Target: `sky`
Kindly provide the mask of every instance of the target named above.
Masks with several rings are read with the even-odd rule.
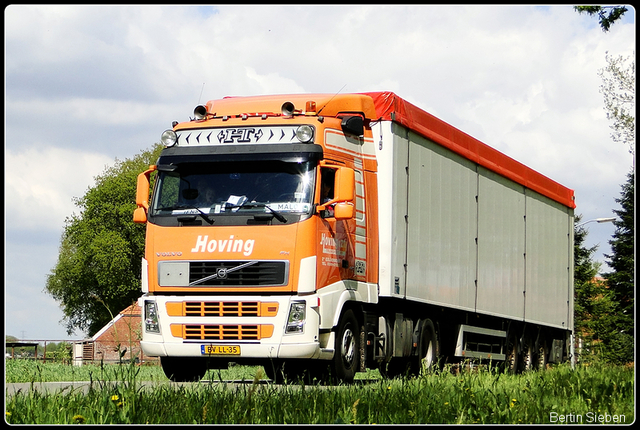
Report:
[[[45,292],[46,278],[56,264],[66,217],[78,212],[73,199],[82,196],[107,167],[150,148],[174,120],[187,121],[196,105],[227,96],[274,94],[390,91],[478,139],[575,191],[577,210],[584,221],[614,215],[622,185],[635,162],[627,146],[612,141],[610,125],[604,110],[598,71],[606,66],[605,54],[635,58],[635,11],[633,7],[605,34],[594,17],[579,14],[570,6],[370,6],[366,5],[288,6],[32,6],[12,5],[5,8],[5,166],[5,334],[32,340],[70,340],[86,338],[86,332],[67,334],[60,304]],[[599,245],[594,259],[605,264],[614,225],[589,222],[586,246]]]

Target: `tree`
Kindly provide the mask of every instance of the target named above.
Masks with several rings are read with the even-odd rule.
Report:
[[[73,199],[81,212],[66,218],[57,264],[47,277],[45,291],[59,301],[65,316],[63,320],[69,334],[78,329],[93,334],[105,325],[116,314],[137,299],[140,294],[140,272],[145,243],[145,226],[132,222],[132,215],[136,205],[135,200],[137,175],[155,163],[163,146],[157,143],[153,148],[123,161],[116,160],[114,165],[95,178],[95,186],[89,188],[83,197]]]
[[[626,63],[629,57],[624,58],[623,56],[611,57],[607,51],[606,58],[608,65],[603,69],[599,70],[598,74],[603,81],[600,91],[603,95],[608,119],[614,123],[610,126],[613,131],[612,138],[615,142],[624,143],[630,146],[630,153],[634,154],[635,140],[635,62],[631,61],[628,65]]]
[[[591,16],[597,15],[599,19],[599,24],[604,32],[608,31],[613,23],[622,17],[627,10],[626,6],[574,6],[574,9],[579,13],[586,13]]]
[[[596,245],[590,248],[584,248],[584,242],[588,233],[584,226],[580,226],[582,218],[582,215],[576,215],[574,221],[575,228],[574,235],[574,279],[576,286],[591,281],[597,274],[599,270],[599,264],[593,261],[592,258],[593,254],[597,251],[598,246]]]
[[[604,274],[608,286],[612,293],[616,308],[617,319],[615,323],[616,331],[616,344],[612,346],[617,349],[617,355],[621,358],[633,351],[634,333],[634,249],[635,245],[634,222],[634,184],[635,174],[633,170],[627,175],[627,181],[622,187],[621,198],[615,200],[622,208],[614,211],[618,218],[614,223],[616,229],[612,238],[609,242],[612,250],[612,254],[604,254],[612,271]]]
[[[620,221],[615,221],[616,231],[611,242],[613,255],[604,255],[611,260],[609,264],[613,271],[604,275],[605,283],[598,283],[600,288],[591,288],[587,285],[579,291],[576,282],[576,328],[584,321],[587,334],[592,336],[593,345],[597,344],[600,357],[606,361],[624,363],[632,359],[634,350],[633,327],[633,316],[634,294],[633,288],[634,266],[633,193],[634,171],[632,170],[623,189],[623,197],[616,201],[624,206],[621,211],[613,211],[620,217]],[[635,155],[635,107],[635,62],[625,65],[628,59],[621,56],[611,58],[607,52],[606,57],[608,65],[597,74],[604,80],[600,90],[604,97],[607,118],[612,122],[612,140],[630,145],[630,153]],[[577,6],[573,8],[580,13],[597,14],[602,29],[605,33],[614,22],[622,17],[627,10],[625,6]],[[584,312],[584,308],[579,308],[583,302],[592,303],[597,300],[599,305],[591,309],[593,313]],[[578,303],[578,294],[582,294],[581,303]],[[578,311],[582,312],[580,322],[578,316]],[[598,324],[597,320],[602,320],[605,324]]]
[[[584,244],[588,232],[583,226],[579,226],[582,216],[577,214],[575,218],[574,243],[574,328],[577,337],[581,340],[582,347],[579,351],[581,361],[590,361],[599,356],[602,334],[606,329],[607,325],[611,323],[613,309],[611,295],[602,282],[596,278],[601,265],[593,260],[592,258],[597,249],[597,245],[587,249]]]

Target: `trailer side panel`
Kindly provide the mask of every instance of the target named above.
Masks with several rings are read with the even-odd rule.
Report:
[[[477,181],[476,164],[414,133],[409,132],[409,161],[407,263],[407,282],[406,297],[467,310],[474,310],[477,248],[476,242],[477,226]]]
[[[383,146],[385,150],[379,153],[380,167],[379,195],[381,206],[380,231],[387,231],[387,252],[381,240],[381,264],[386,253],[388,271],[381,273],[380,295],[400,298],[489,315],[571,330],[570,316],[572,287],[571,273],[573,209],[541,195],[512,180],[498,174],[394,122],[382,125]]]

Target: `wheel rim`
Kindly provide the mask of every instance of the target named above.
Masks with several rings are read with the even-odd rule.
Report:
[[[431,367],[434,363],[434,355],[435,353],[434,348],[433,341],[429,341],[427,349],[422,361],[423,366],[427,369]]]
[[[355,337],[352,330],[349,328],[345,328],[342,338],[341,346],[342,346],[341,354],[343,361],[347,367],[351,367],[353,363],[355,356],[355,351],[356,347],[355,342]]]
[[[526,370],[531,370],[533,366],[533,349],[530,338],[529,340],[528,338],[525,342],[523,354],[523,369]]]
[[[547,358],[546,360],[547,355],[547,351],[545,341],[541,339],[540,344],[537,353],[537,361],[536,366],[539,370],[543,370],[546,368]]]
[[[508,370],[512,373],[516,373],[518,364],[517,349],[517,344],[515,338],[511,337],[509,340],[507,347],[507,357],[506,361]]]
[[[421,325],[419,360],[419,366],[416,370],[421,373],[436,366],[439,356],[439,350],[436,332],[435,333],[435,328],[431,320],[424,320]]]

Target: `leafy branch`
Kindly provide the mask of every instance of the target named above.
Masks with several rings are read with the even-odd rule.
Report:
[[[579,13],[586,13],[591,16],[596,15],[598,16],[600,26],[604,32],[608,31],[613,23],[622,17],[627,10],[626,6],[574,6],[574,9]]]

